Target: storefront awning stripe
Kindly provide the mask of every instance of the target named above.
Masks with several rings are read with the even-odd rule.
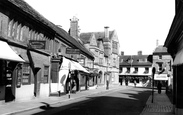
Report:
[[[25,62],[22,58],[15,53],[7,43],[8,42],[0,41],[0,59],[13,61],[20,62]]]

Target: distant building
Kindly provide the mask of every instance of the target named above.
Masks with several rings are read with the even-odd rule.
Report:
[[[155,86],[157,86],[158,81],[161,81],[163,86],[165,87],[168,86],[172,85],[173,80],[172,71],[172,66],[173,60],[171,56],[167,51],[167,48],[162,46],[158,46],[153,53],[153,65],[151,66],[155,67],[156,71],[155,72],[154,78],[155,84]]]
[[[107,80],[112,84],[118,84],[119,82],[119,46],[120,46],[118,38],[117,33],[115,30],[111,31],[107,30],[110,28],[108,27],[104,27],[104,31],[102,32],[92,32],[82,33],[80,34],[80,38],[84,46],[92,53],[95,58],[94,63],[94,69],[98,69],[99,76],[98,76],[97,80],[99,84],[105,84]]]
[[[121,52],[120,59],[119,67],[120,65],[119,74],[119,80],[121,84],[126,82],[130,83],[134,83],[134,79],[135,80],[137,84],[146,85],[146,82],[153,77],[151,77],[152,75],[152,64],[148,59],[150,55],[144,55],[143,56],[142,51],[139,51],[137,55],[124,55],[124,52]]]

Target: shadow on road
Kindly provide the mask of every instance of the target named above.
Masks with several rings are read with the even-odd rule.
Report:
[[[105,93],[93,96],[89,96],[85,98],[87,99],[76,101],[67,105],[57,106],[59,107],[53,107],[46,103],[42,102],[43,103],[46,105],[39,108],[45,110],[43,111],[32,115],[55,115],[59,114],[66,115],[109,115],[115,115],[119,114],[126,115],[140,115],[140,114],[145,106],[147,100],[151,94],[151,90],[149,89],[144,88],[143,90],[139,90],[143,88],[131,88],[130,91],[123,92],[125,91],[120,90],[114,93],[105,94]]]

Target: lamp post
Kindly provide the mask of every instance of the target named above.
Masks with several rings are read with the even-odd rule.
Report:
[[[106,81],[106,90],[110,89],[109,88],[109,77],[108,73],[109,75],[108,70],[108,62],[109,56],[107,59],[107,68]]]
[[[71,63],[70,61],[68,66],[69,68],[69,73],[68,78],[69,76],[69,92],[68,97],[70,100],[71,90]]]
[[[154,75],[156,70],[154,66],[152,69],[152,99],[151,103],[153,103],[154,97]]]

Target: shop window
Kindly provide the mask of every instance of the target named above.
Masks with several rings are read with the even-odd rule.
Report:
[[[44,66],[44,74],[43,83],[48,83],[49,71],[49,66]]]
[[[31,77],[30,79],[31,75],[31,70],[29,64],[23,64],[22,69],[22,85],[27,85],[31,83]]]

